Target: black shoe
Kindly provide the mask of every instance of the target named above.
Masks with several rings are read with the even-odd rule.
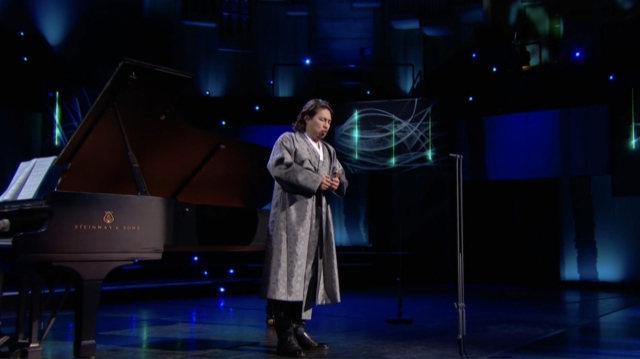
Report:
[[[304,326],[295,326],[294,329],[295,338],[297,341],[300,347],[306,350],[325,350],[329,349],[329,345],[326,343],[322,343],[314,341],[304,329]]]
[[[296,340],[294,336],[289,336],[284,339],[279,339],[277,345],[276,352],[278,355],[290,357],[299,358],[305,357],[305,353]]]

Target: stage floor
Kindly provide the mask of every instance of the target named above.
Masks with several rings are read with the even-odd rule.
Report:
[[[395,287],[343,289],[341,303],[314,307],[313,319],[307,324],[307,330],[316,340],[330,343],[330,349],[325,352],[307,352],[308,358],[519,358],[623,358],[640,357],[640,294],[628,291],[592,289],[471,286],[465,287],[466,329],[463,346],[458,339],[460,315],[453,305],[458,302],[456,286],[433,286],[404,289],[401,302]],[[251,293],[214,295],[208,297],[106,302],[100,308],[96,334],[97,347],[96,358],[280,358],[275,354],[276,336],[274,330],[265,323],[265,301]],[[43,358],[72,358],[73,316],[71,310],[62,310],[43,344]],[[4,312],[1,329],[5,333],[13,331],[14,313]],[[388,319],[398,319],[398,302],[402,303],[402,319],[412,323],[388,323]]]

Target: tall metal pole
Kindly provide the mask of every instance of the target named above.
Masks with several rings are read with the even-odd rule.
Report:
[[[461,357],[466,356],[465,344],[466,328],[466,307],[464,301],[464,256],[463,233],[463,195],[462,186],[463,182],[462,177],[462,155],[454,154],[449,154],[456,159],[456,198],[457,228],[457,243],[458,285],[457,289],[458,293],[458,300],[454,305],[458,312],[458,341],[459,353]]]

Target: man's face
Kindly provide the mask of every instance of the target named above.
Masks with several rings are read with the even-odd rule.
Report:
[[[325,137],[329,130],[332,120],[331,116],[331,112],[327,109],[322,108],[318,110],[316,114],[312,117],[306,117],[306,131],[309,136],[316,142],[320,141]]]

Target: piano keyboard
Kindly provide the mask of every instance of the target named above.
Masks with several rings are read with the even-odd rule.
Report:
[[[43,199],[35,200],[28,200],[8,201],[0,202],[0,220],[3,214],[9,213],[17,211],[21,211],[33,209],[38,209],[47,208],[49,205],[47,201]]]

